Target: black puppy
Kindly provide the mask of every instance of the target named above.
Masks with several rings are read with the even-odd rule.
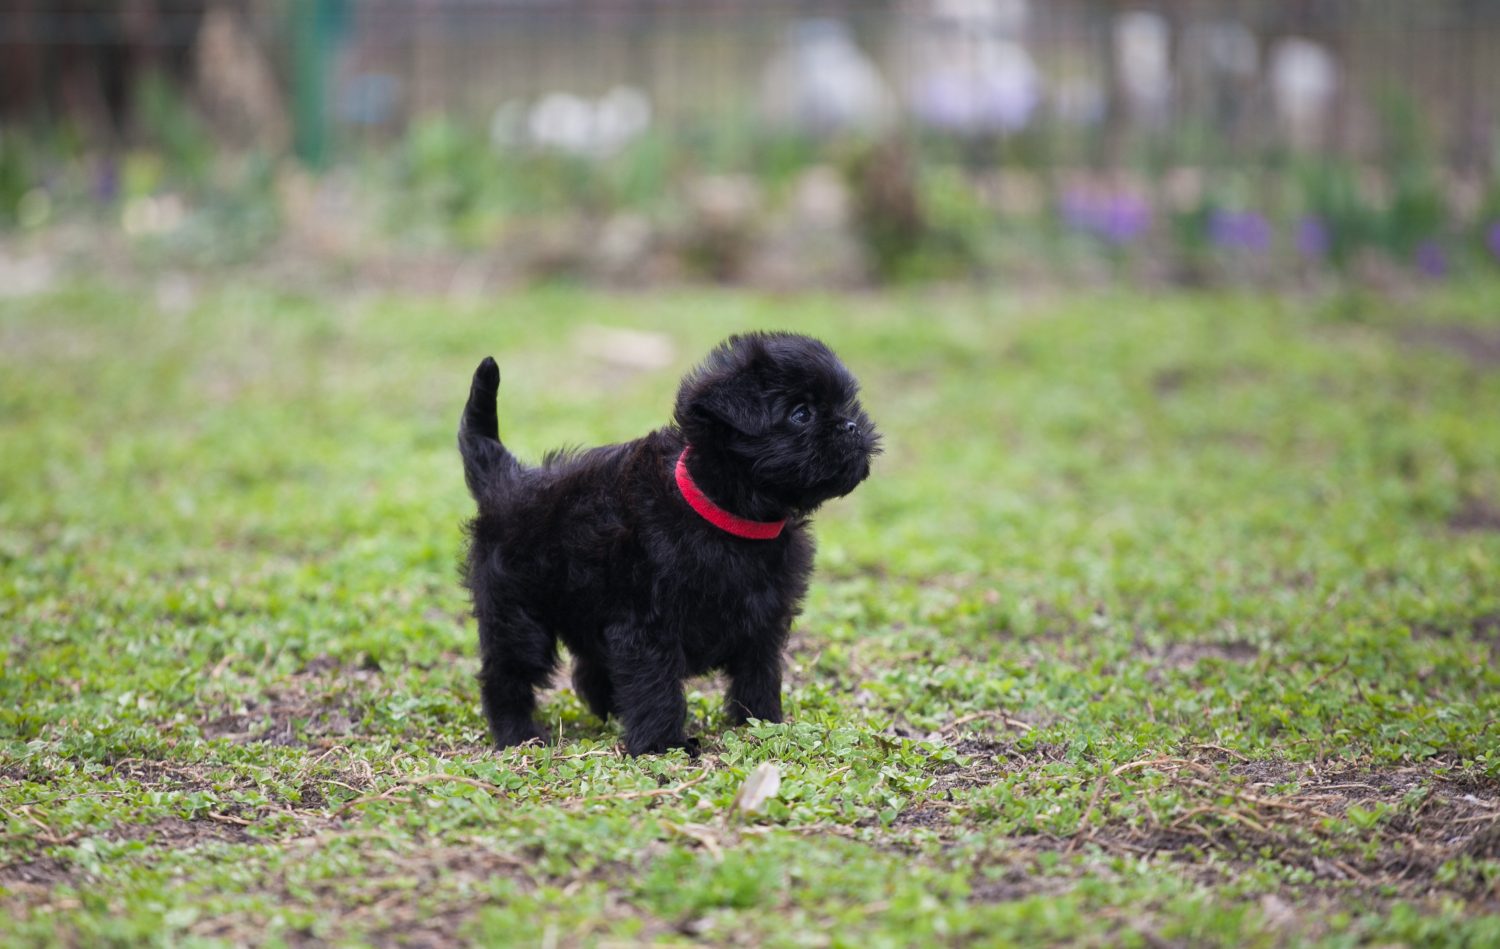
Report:
[[[782,652],[811,575],[814,548],[807,518],[821,503],[848,493],[868,476],[879,439],[857,399],[857,381],[822,342],[797,334],[759,333],[730,337],[681,383],[675,407],[675,423],[631,442],[576,452],[552,452],[536,468],[522,465],[499,441],[496,409],[499,371],[494,359],[484,359],[474,376],[458,437],[468,487],[477,503],[464,575],[479,628],[483,706],[496,744],[506,746],[544,737],[534,718],[535,689],[550,681],[560,638],[574,658],[573,685],[601,720],[613,713],[623,722],[627,750],[634,755],[697,746],[685,733],[684,678],[718,669],[729,675],[726,705],[730,721],[781,720]]]

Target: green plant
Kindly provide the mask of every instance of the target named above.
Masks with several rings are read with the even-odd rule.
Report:
[[[1441,182],[1442,174],[1433,145],[1434,138],[1413,93],[1392,87],[1380,99],[1383,139],[1383,162],[1391,193],[1382,235],[1385,245],[1399,257],[1408,258],[1424,243],[1437,237],[1450,215]]]
[[[1381,242],[1383,225],[1381,209],[1366,193],[1361,181],[1361,169],[1353,163],[1334,159],[1323,159],[1301,164],[1295,172],[1301,193],[1301,204],[1305,213],[1320,223],[1326,230],[1326,259],[1336,267],[1346,266],[1361,248],[1373,246]]]
[[[211,135],[192,104],[179,88],[159,73],[146,73],[139,82],[134,95],[136,118],[135,139],[140,146],[160,153],[164,164],[182,186],[196,188],[207,184],[213,169],[215,150]]]
[[[36,185],[30,153],[24,138],[14,131],[0,130],[0,225],[10,225],[16,223],[22,198]]]
[[[891,139],[857,152],[848,161],[848,176],[854,201],[856,230],[873,263],[876,273],[887,279],[899,276],[903,269],[919,252],[928,235],[928,225],[919,182],[920,171],[909,144],[897,139]]]

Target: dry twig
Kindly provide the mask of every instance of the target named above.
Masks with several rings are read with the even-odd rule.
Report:
[[[1004,724],[1025,731],[1031,730],[1031,724],[1006,716],[1003,710],[988,710],[969,714],[958,718],[938,729],[938,734],[949,734],[966,724],[983,719],[997,719]]]
[[[692,787],[700,784],[711,776],[711,772],[706,771],[697,777],[671,788],[660,788],[649,790],[600,795],[582,799],[577,799],[564,803],[590,804],[603,801],[616,800],[630,800],[644,798],[675,796]]]

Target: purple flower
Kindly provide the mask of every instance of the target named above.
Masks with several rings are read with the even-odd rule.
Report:
[[[1500,264],[1500,218],[1491,222],[1487,230],[1485,244],[1487,249],[1496,262]]]
[[[1128,243],[1143,235],[1150,229],[1152,221],[1152,210],[1145,200],[1135,195],[1121,193],[1110,197],[1105,206],[1103,219],[1099,235],[1115,245]]]
[[[1216,210],[1210,215],[1208,226],[1210,240],[1218,246],[1230,250],[1262,253],[1269,249],[1272,235],[1271,226],[1263,216],[1253,211],[1237,212]]]
[[[912,103],[916,115],[923,123],[945,131],[969,134],[1017,132],[1028,125],[1041,101],[1040,79],[1028,53],[1016,44],[1002,41],[991,51],[995,54],[982,65],[953,62],[938,64],[918,80]]]
[[[1417,247],[1414,257],[1416,266],[1420,273],[1427,277],[1436,279],[1446,275],[1448,267],[1446,254],[1440,243],[1432,238],[1424,241]]]
[[[928,125],[946,131],[963,131],[975,124],[976,107],[969,91],[957,77],[946,73],[939,73],[925,79],[917,89],[914,98],[913,107],[920,118]]]
[[[1089,189],[1071,189],[1063,195],[1060,205],[1060,213],[1066,225],[1072,229],[1090,234],[1115,245],[1131,243],[1151,229],[1153,216],[1151,206],[1140,196],[1127,192],[1102,191]]]
[[[1331,247],[1331,234],[1326,224],[1320,217],[1309,215],[1301,218],[1296,226],[1295,243],[1298,254],[1309,260],[1320,261],[1327,257]]]
[[[1040,94],[1034,87],[1021,85],[1008,85],[1003,82],[991,81],[986,89],[987,97],[982,104],[983,123],[986,128],[1005,133],[1017,132],[1025,128],[1029,123],[1040,102]]]

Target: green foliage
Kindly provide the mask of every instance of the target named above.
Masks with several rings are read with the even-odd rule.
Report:
[[[1014,299],[958,293],[831,298],[672,292],[629,299],[548,289],[478,302],[284,291],[230,277],[165,315],[149,289],[70,282],[48,296],[0,299],[0,912],[0,943],[394,942],[457,937],[492,943],[731,942],[763,945],[1493,943],[1498,931],[1490,900],[1500,868],[1487,830],[1500,798],[1494,617],[1500,613],[1500,536],[1482,514],[1500,502],[1500,373],[1447,338],[1491,338],[1500,295],[1487,283],[1392,304],[1364,300],[1359,320],[1331,320],[1319,301],[1226,295]],[[859,374],[888,446],[868,484],[819,513],[820,568],[788,659],[787,723],[725,727],[717,683],[693,682],[688,703],[705,755],[629,759],[565,686],[541,700],[557,745],[497,753],[486,746],[474,679],[473,633],[453,571],[467,500],[451,443],[455,414],[477,355],[495,351],[505,368],[501,423],[519,455],[631,437],[664,420],[678,372],[729,331],[777,326],[825,336]],[[634,374],[601,364],[581,336],[600,323],[664,333],[676,349],[670,369]],[[762,763],[779,769],[780,791],[754,816],[731,812],[740,784]]]
[[[12,225],[19,219],[22,200],[35,185],[35,180],[30,151],[27,140],[23,136],[0,129],[0,225]]]
[[[1304,211],[1319,220],[1328,229],[1328,258],[1336,265],[1346,265],[1361,248],[1377,249],[1401,261],[1410,261],[1421,245],[1441,238],[1453,215],[1444,191],[1445,174],[1435,154],[1430,136],[1411,95],[1394,89],[1382,97],[1383,156],[1378,171],[1385,188],[1375,188],[1376,169],[1325,158],[1304,162],[1298,170]]]
[[[437,229],[438,237],[456,237],[460,243],[483,243],[499,223],[494,219],[504,196],[496,191],[496,181],[502,174],[486,140],[475,131],[446,118],[433,118],[415,124],[402,141],[391,171],[392,179],[384,186],[390,200],[390,226],[400,236],[422,235],[424,227]]]
[[[887,279],[899,276],[920,252],[928,234],[927,214],[919,184],[920,169],[909,143],[896,139],[889,139],[857,152],[849,161],[848,175],[855,211],[855,228],[877,274]]]
[[[202,185],[212,173],[215,150],[212,137],[193,105],[180,88],[158,73],[149,73],[140,82],[132,99],[136,103],[137,123],[136,135],[147,148],[159,152],[165,165],[184,182],[190,185]]]
[[[249,154],[236,165],[224,164],[218,170],[219,180],[211,194],[189,208],[181,225],[163,235],[150,237],[139,242],[138,248],[144,259],[164,258],[203,267],[238,263],[251,259],[278,237],[281,228],[280,207],[276,194],[276,165],[262,154]],[[143,185],[143,190],[150,191],[149,185]]]
[[[984,205],[972,184],[958,168],[950,166],[923,166],[918,177],[918,200],[926,215],[929,232],[916,261],[912,262],[903,275],[918,278],[972,276],[977,272],[993,239],[998,215]]]
[[[1304,210],[1323,224],[1328,234],[1328,259],[1336,266],[1346,265],[1360,248],[1378,243],[1382,230],[1381,213],[1377,205],[1365,194],[1361,184],[1360,168],[1350,162],[1321,161],[1305,163],[1298,171]]]
[[[1424,242],[1438,237],[1447,224],[1449,213],[1440,178],[1435,168],[1428,166],[1417,166],[1398,170],[1392,185],[1392,196],[1386,220],[1385,244],[1403,259],[1408,258]]]

